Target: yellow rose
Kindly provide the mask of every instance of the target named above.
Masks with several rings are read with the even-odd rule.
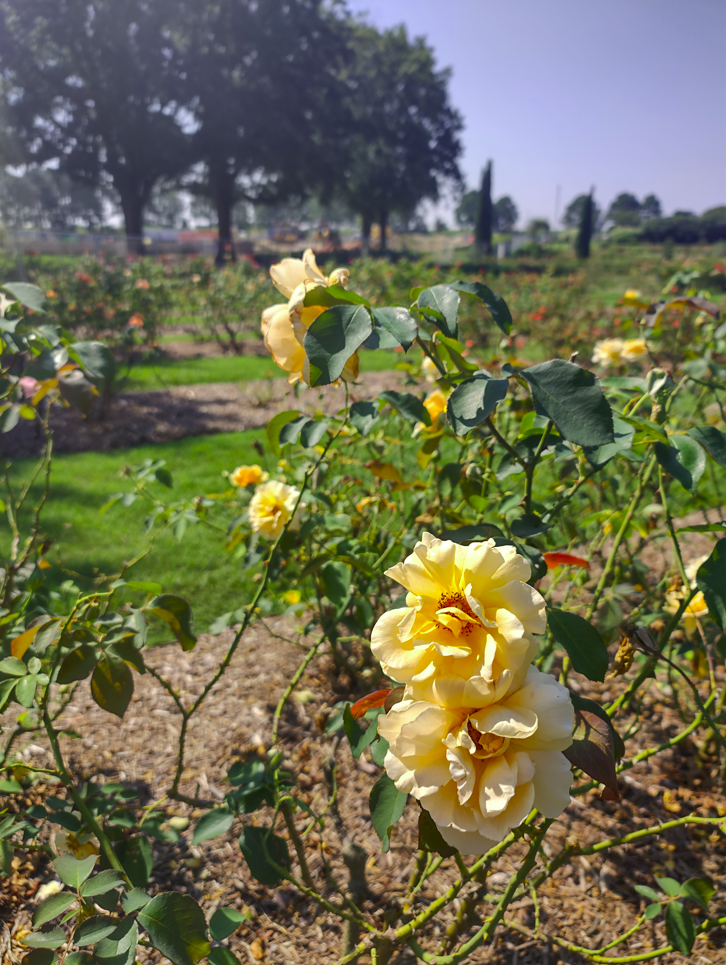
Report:
[[[502,698],[512,686],[520,684],[539,646],[532,634],[546,631],[545,601],[538,591],[527,584],[531,574],[530,564],[511,546],[496,547],[493,540],[471,544],[467,547],[425,533],[408,558],[387,571],[387,575],[407,588],[406,606],[385,612],[373,628],[370,648],[389,678],[411,686],[414,698],[433,701],[447,707],[482,707]]]
[[[291,385],[301,380],[309,385],[309,370],[304,348],[304,339],[310,325],[325,309],[321,306],[303,306],[305,295],[313,288],[335,285],[346,286],[350,272],[343,268],[337,269],[326,277],[318,268],[313,251],[308,248],[301,259],[286,258],[269,269],[273,283],[288,300],[287,304],[278,304],[264,310],[262,314],[261,329],[266,347],[276,363],[288,373],[288,381]],[[357,352],[347,361],[341,377],[346,381],[354,381],[358,373],[358,357]]]
[[[615,338],[598,341],[595,345],[592,358],[593,364],[600,364],[604,366],[617,365],[621,363],[624,344],[623,339]]]
[[[413,433],[414,436],[423,431],[437,431],[439,418],[446,412],[448,392],[445,394],[443,390],[437,387],[428,394],[424,400],[423,404],[428,413],[431,420],[431,427],[427,426],[422,422],[416,423]]]
[[[248,485],[255,485],[265,481],[269,478],[269,474],[261,469],[259,465],[255,464],[250,466],[245,465],[239,466],[230,474],[229,478],[231,483],[235,486],[240,487],[244,487]]]
[[[250,502],[248,513],[252,531],[261,533],[271,539],[276,538],[290,519],[293,513],[299,494],[299,490],[295,488],[277,480],[270,480],[257,488]]]
[[[683,616],[683,620],[687,636],[691,638],[697,633],[699,620],[709,615],[709,610],[702,591],[698,591],[687,606]],[[685,595],[685,590],[681,588],[666,593],[666,602],[663,609],[670,614],[676,614]],[[709,558],[709,554],[705,554],[689,562],[685,567],[685,574],[689,581],[691,589],[695,589],[697,572],[701,565]]]
[[[629,361],[636,361],[648,355],[648,348],[645,338],[628,339],[623,342],[622,353],[622,359]]]
[[[562,751],[571,745],[574,713],[568,690],[551,677],[530,666],[522,686],[510,690],[496,702],[480,709],[449,709],[424,700],[409,699],[408,694],[384,716],[379,717],[378,732],[390,744],[384,767],[398,789],[415,797],[433,818],[446,842],[467,854],[483,854],[521,823],[535,806],[545,817],[556,818],[570,802],[571,768]]]

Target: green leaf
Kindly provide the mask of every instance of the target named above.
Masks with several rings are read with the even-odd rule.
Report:
[[[726,468],[726,435],[714,426],[698,426],[688,430],[688,435],[697,441],[706,451],[717,464]]]
[[[631,449],[635,432],[634,427],[614,413],[613,418],[614,442],[605,445],[594,447],[583,447],[586,458],[594,467],[601,467],[617,454]]]
[[[376,326],[383,329],[393,336],[398,343],[407,351],[418,335],[418,328],[415,320],[408,309],[401,307],[388,307],[371,310]]]
[[[22,965],[52,965],[59,961],[58,955],[55,954],[53,950],[37,948],[30,951],[22,960]],[[69,962],[73,956],[66,955],[64,959],[64,965]]]
[[[301,416],[299,410],[285,410],[276,414],[268,424],[266,430],[266,437],[269,447],[278,458],[282,452],[279,444],[280,432],[283,426]]]
[[[83,859],[77,859],[71,855],[62,855],[53,860],[53,865],[57,874],[63,883],[72,888],[78,890],[91,873],[97,860],[97,855],[91,855]]]
[[[45,295],[42,289],[33,284],[20,282],[3,283],[2,288],[13,296],[15,300],[24,306],[38,313],[45,313],[43,306],[45,301]]]
[[[132,674],[125,662],[112,654],[106,652],[100,658],[93,672],[91,679],[91,693],[98,706],[120,718],[124,716],[130,702],[134,689]]]
[[[32,948],[56,949],[66,942],[66,936],[63,930],[59,928],[55,928],[44,931],[35,932],[28,935],[22,940],[22,944]]]
[[[116,930],[117,921],[109,916],[95,915],[84,920],[76,929],[73,936],[73,942],[77,945],[82,947],[94,944],[110,936]]]
[[[547,612],[548,625],[555,639],[563,648],[571,659],[574,669],[594,681],[603,681],[608,667],[608,654],[603,639],[595,627],[582,617],[574,613],[551,607]]]
[[[660,903],[652,903],[647,905],[644,911],[644,916],[645,920],[651,920],[657,916],[661,912],[662,907]]]
[[[358,294],[336,285],[326,287],[317,286],[308,290],[303,300],[303,305],[307,307],[315,306],[330,307],[340,304],[369,305],[368,301]]]
[[[332,383],[340,377],[348,360],[372,332],[372,324],[370,312],[364,305],[335,305],[325,311],[315,319],[307,331],[304,341],[304,347],[309,366],[310,385],[314,387]]]
[[[21,793],[23,789],[22,785],[17,780],[11,779],[0,780],[0,792],[7,793]]]
[[[138,914],[138,921],[147,932],[155,948],[175,965],[192,965],[208,954],[210,947],[207,938],[207,929],[205,917],[199,905],[190,895],[178,893],[163,893],[155,896]]]
[[[375,830],[382,842],[382,852],[387,852],[390,847],[390,832],[402,815],[406,804],[407,797],[406,793],[399,791],[387,774],[383,773],[374,784],[369,797],[369,803],[372,822]]]
[[[136,887],[125,894],[120,901],[123,909],[126,914],[131,914],[132,912],[144,907],[152,899],[142,888]]]
[[[696,575],[696,585],[703,593],[711,617],[722,630],[726,629],[726,537],[717,541],[710,556],[699,568]]]
[[[427,810],[422,808],[420,812],[418,826],[419,838],[419,842],[418,846],[420,850],[438,853],[445,858],[450,857],[457,853],[457,849],[447,843],[441,834],[440,830]]]
[[[615,762],[613,735],[609,724],[598,715],[589,710],[579,709],[575,703],[575,718],[572,744],[562,752],[570,762],[595,780],[606,785],[615,797],[619,799]]]
[[[300,435],[300,443],[305,448],[310,448],[316,446],[320,441],[327,430],[328,424],[325,420],[320,421],[310,420],[302,429]]]
[[[286,869],[290,868],[290,857],[286,842],[281,838],[273,834],[269,828],[246,826],[239,840],[239,845],[251,873],[256,880],[265,885],[275,885],[281,880],[279,872],[270,864],[270,859],[280,866]]]
[[[431,426],[431,418],[421,399],[411,393],[402,393],[392,390],[388,390],[381,393],[377,398],[380,400],[391,405],[401,415],[408,421],[413,423],[420,422],[427,426]]]
[[[58,389],[62,398],[70,405],[79,410],[86,417],[90,412],[94,396],[94,388],[92,384],[79,369],[75,369],[63,377],[58,377]]]
[[[667,905],[665,911],[665,917],[666,933],[669,941],[675,949],[685,955],[691,954],[696,938],[696,929],[692,915],[680,901],[674,901]]]
[[[298,442],[302,429],[313,421],[309,416],[302,414],[296,418],[291,420],[281,427],[279,437],[279,441],[280,445],[293,444]]]
[[[80,890],[81,895],[85,897],[91,897],[103,894],[115,888],[124,884],[124,876],[118,871],[114,869],[106,869],[93,877],[86,880]]]
[[[209,925],[211,938],[215,941],[222,941],[228,937],[236,931],[240,924],[249,918],[249,913],[243,913],[233,908],[225,907],[217,909],[211,917]]]
[[[370,753],[372,761],[379,766],[384,766],[385,758],[390,746],[388,741],[381,737],[377,738],[379,739],[373,741],[370,746]]]
[[[364,728],[357,719],[352,716],[350,705],[346,704],[343,715],[343,724],[345,733],[350,743],[352,756],[357,760],[365,748],[370,745],[377,735],[377,721],[369,723],[368,727]]]
[[[494,524],[483,523],[476,525],[468,525],[453,529],[443,529],[438,537],[443,540],[449,540],[464,545],[468,545],[472,542],[487,540],[494,537],[504,537],[502,531]],[[403,593],[404,602],[406,597]]]
[[[95,666],[99,655],[97,650],[89,645],[84,644],[66,655],[61,664],[57,678],[58,684],[66,684],[87,678]]]
[[[228,947],[220,945],[212,947],[208,955],[208,959],[211,965],[241,965],[240,961]]]
[[[153,854],[150,842],[142,835],[137,835],[124,839],[118,848],[117,853],[125,872],[133,886],[137,888],[143,888],[147,885],[153,869]]]
[[[135,961],[139,934],[138,927],[134,918],[126,917],[119,922],[111,935],[96,944],[93,957],[94,965],[132,965]]]
[[[441,320],[437,319],[437,324],[446,335],[456,339],[458,335],[458,307],[460,298],[458,292],[448,285],[435,285],[422,291],[418,296],[417,305],[421,308],[431,308],[441,315]]]
[[[192,844],[195,845],[203,841],[217,837],[227,832],[231,827],[234,821],[234,814],[224,808],[216,808],[208,812],[201,817],[195,826],[192,838]]]
[[[680,884],[676,879],[669,877],[661,877],[654,875],[654,879],[663,892],[670,897],[676,897],[680,895]]]
[[[364,437],[368,435],[371,429],[379,419],[379,415],[377,407],[370,401],[361,401],[353,403],[350,407],[350,421],[354,428]]]
[[[660,901],[660,895],[651,887],[643,885],[635,885],[634,890],[639,894],[653,902]]]
[[[448,400],[447,407],[447,419],[457,435],[462,436],[483,423],[506,396],[509,384],[508,379],[497,379],[481,374],[461,382],[454,390]]]
[[[113,383],[116,373],[116,364],[112,353],[101,341],[80,341],[69,346],[70,351],[75,354],[85,370],[96,380],[109,384]]]
[[[0,660],[0,673],[16,677],[23,677],[27,672],[27,666],[22,660],[11,656]]]
[[[694,878],[687,879],[681,886],[680,891],[680,896],[686,899],[692,900],[700,906],[704,912],[708,912],[708,904],[713,897],[716,890],[710,880],[705,878]]]
[[[560,434],[570,442],[583,446],[602,446],[614,441],[612,411],[594,374],[568,361],[556,359],[522,370],[521,375],[529,382],[538,414],[547,415],[555,424]]]
[[[689,493],[694,491],[706,465],[706,456],[701,446],[688,436],[670,436],[668,446],[660,442],[655,443],[654,449],[657,460],[663,469],[674,477]]]
[[[325,594],[328,598],[338,609],[342,607],[349,595],[351,583],[351,568],[341,561],[329,561],[320,569]]]
[[[162,594],[153,598],[144,608],[166,622],[170,627],[175,637],[185,652],[191,650],[196,646],[197,638],[195,634],[192,612],[189,603],[181,597],[169,594]]]
[[[52,895],[43,901],[34,912],[32,923],[34,928],[38,928],[49,921],[66,911],[76,900],[76,895],[66,892],[61,892]]]
[[[459,281],[451,284],[452,288],[462,293],[475,297],[486,306],[495,322],[505,335],[509,335],[512,327],[513,321],[510,310],[502,296],[495,294],[486,286],[478,282],[465,282]]]
[[[519,517],[513,520],[511,524],[511,531],[513,536],[523,539],[530,538],[547,533],[552,527],[546,523],[535,513],[526,513]]]

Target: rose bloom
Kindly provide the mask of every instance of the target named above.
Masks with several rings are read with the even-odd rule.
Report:
[[[136,289],[148,290],[150,286],[149,280],[144,279],[138,279],[135,284]]]
[[[236,467],[229,477],[230,481],[234,486],[243,487],[250,485],[257,485],[258,483],[265,482],[269,477],[269,473],[263,471],[259,465],[255,464],[250,466],[244,465]]]
[[[502,698],[513,685],[520,685],[539,646],[532,635],[546,630],[545,601],[538,591],[527,584],[531,574],[530,564],[511,546],[496,547],[492,539],[466,547],[425,533],[407,560],[387,570],[387,575],[406,587],[406,606],[383,613],[372,630],[371,649],[388,678],[415,687],[415,698],[433,701],[447,707],[483,707]]]
[[[427,701],[406,697],[379,719],[378,732],[390,744],[384,767],[398,789],[415,797],[433,818],[446,842],[467,854],[484,854],[513,828],[519,826],[534,807],[546,817],[556,818],[570,802],[571,768],[562,751],[571,745],[574,713],[568,690],[553,678],[530,666],[522,686],[514,687],[494,703],[480,709],[446,708]]]
[[[250,502],[248,513],[252,531],[261,533],[271,539],[275,539],[292,516],[299,493],[299,490],[278,480],[271,480],[258,486]]]
[[[622,352],[622,359],[629,361],[636,361],[648,356],[648,351],[647,344],[645,338],[626,339],[623,343]]]
[[[592,362],[596,364],[600,364],[604,366],[617,365],[621,363],[624,344],[623,339],[615,338],[598,341],[595,345],[592,358]]]
[[[698,591],[691,600],[683,614],[683,621],[687,637],[692,639],[698,630],[698,621],[709,615],[709,610],[702,591]],[[666,592],[666,602],[663,609],[670,614],[676,614],[685,595],[684,588]],[[690,583],[690,588],[695,588],[697,571],[709,557],[708,553],[691,561],[685,568],[685,573]]]
[[[342,268],[337,269],[329,276],[325,276],[318,267],[312,249],[307,249],[301,259],[287,258],[270,268],[270,275],[275,286],[288,300],[287,304],[279,304],[263,310],[261,328],[266,347],[276,363],[288,373],[288,383],[293,384],[301,380],[309,385],[309,368],[304,349],[304,339],[310,325],[326,309],[322,306],[303,306],[305,295],[313,288],[335,285],[346,286],[350,270]],[[357,352],[347,361],[341,376],[345,381],[354,381],[358,373],[358,357]]]
[[[437,424],[440,416],[446,412],[447,404],[447,396],[442,389],[437,387],[428,394],[424,400],[423,404],[428,413],[431,420],[431,426],[427,426],[422,422],[416,423],[413,433],[414,436],[423,431],[427,431],[432,432],[437,430]]]

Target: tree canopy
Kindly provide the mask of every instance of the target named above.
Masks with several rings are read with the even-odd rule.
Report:
[[[564,226],[570,228],[575,228],[581,225],[584,207],[590,197],[588,194],[580,194],[566,208],[561,220]],[[592,220],[594,228],[599,224],[601,212],[599,207],[596,202],[592,199]]]

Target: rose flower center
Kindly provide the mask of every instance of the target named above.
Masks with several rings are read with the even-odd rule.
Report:
[[[457,637],[461,634],[468,635],[476,625],[480,625],[480,621],[473,612],[466,598],[462,593],[454,592],[448,592],[441,595],[438,605],[436,617],[438,623],[450,631]]]
[[[476,750],[472,751],[471,755],[478,759],[485,759],[499,756],[505,752],[510,743],[510,739],[490,733],[481,734],[469,719],[467,726],[467,730],[470,737],[476,746]]]

